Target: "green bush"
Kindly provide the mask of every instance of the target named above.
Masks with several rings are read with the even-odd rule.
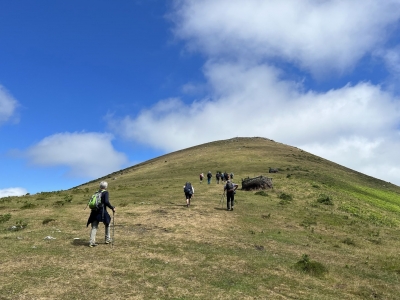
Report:
[[[317,198],[317,202],[322,204],[329,205],[333,205],[333,202],[332,197],[328,196],[324,194],[320,194],[318,200]]]
[[[0,223],[4,223],[8,221],[9,219],[10,221],[11,215],[12,214],[6,214],[4,215],[0,215]]]
[[[295,264],[295,268],[300,271],[309,275],[320,277],[324,275],[324,274],[328,272],[327,268],[319,262],[313,261],[310,260],[308,254],[303,254],[302,259]]]
[[[278,196],[279,200],[280,199],[282,200],[278,203],[283,204],[285,204],[293,200],[292,196],[288,194],[282,192],[282,194],[281,192]]]

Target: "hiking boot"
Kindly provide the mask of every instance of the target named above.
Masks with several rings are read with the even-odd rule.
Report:
[[[105,242],[105,244],[110,244],[111,243],[111,239],[106,239]]]
[[[92,248],[96,246],[98,245],[96,244],[91,243],[90,242],[89,247]]]

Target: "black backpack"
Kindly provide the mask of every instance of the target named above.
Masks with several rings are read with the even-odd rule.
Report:
[[[187,194],[192,194],[193,192],[192,187],[190,183],[186,183],[184,189],[184,193]]]
[[[230,182],[226,184],[226,190],[229,192],[233,192],[234,190],[234,186],[232,182]]]

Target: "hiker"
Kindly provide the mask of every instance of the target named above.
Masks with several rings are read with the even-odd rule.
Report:
[[[98,209],[92,209],[92,210],[87,222],[87,228],[90,223],[91,225],[91,229],[89,247],[93,247],[97,245],[95,242],[96,238],[96,235],[99,223],[103,222],[105,226],[105,243],[108,244],[111,242],[110,232],[110,228],[109,226],[111,221],[111,217],[107,211],[107,206],[115,213],[115,207],[110,204],[109,199],[109,192],[107,191],[108,183],[102,180],[99,187],[99,192],[101,192],[101,198],[102,208]]]
[[[209,171],[207,175],[208,180],[208,184],[210,184],[212,176],[211,171]]]
[[[224,194],[226,191],[227,201],[227,210],[229,211],[233,211],[234,203],[234,196],[238,187],[238,185],[234,183],[230,180],[227,180],[227,182],[225,186],[224,187]]]
[[[230,179],[232,180],[234,176],[233,172],[231,172],[230,175]]]
[[[220,172],[217,172],[216,175],[217,184],[219,184],[219,183],[221,176]]]
[[[225,181],[228,181],[229,180],[229,176],[227,172],[226,173],[225,171],[224,176]]]
[[[204,176],[204,175],[202,172],[200,175],[200,183],[202,183]]]
[[[186,206],[189,207],[190,205],[191,198],[193,197],[194,192],[194,188],[191,184],[190,182],[186,182],[184,186],[183,187],[186,199]]]

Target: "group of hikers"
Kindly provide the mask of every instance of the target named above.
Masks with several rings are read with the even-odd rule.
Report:
[[[222,173],[218,171],[216,172],[217,183],[222,182],[227,182],[224,186],[224,196],[226,193],[227,205],[227,211],[233,211],[234,205],[234,196],[239,185],[232,182],[234,174],[232,173],[228,174],[227,172]],[[183,188],[186,200],[186,206],[189,207],[192,198],[194,194],[194,187],[190,182],[186,182]],[[208,184],[212,183],[211,182],[212,174],[210,171],[207,174]],[[200,183],[202,183],[204,177],[204,173],[200,173]]]
[[[229,179],[233,179],[234,174],[232,172],[229,174],[226,172],[223,173],[219,171],[217,171],[215,177],[216,175],[217,184],[224,182],[228,181]],[[207,174],[207,181],[209,185],[211,183],[211,179],[213,176],[210,170]],[[199,177],[200,179],[200,183],[202,183],[204,178],[204,173],[200,173]]]
[[[109,200],[108,184],[106,181],[102,181],[99,186],[99,190],[91,198],[97,197],[97,204],[92,208],[91,206],[91,212],[87,222],[87,227],[91,224],[89,247],[97,246],[96,237],[99,223],[102,222],[105,226],[105,244],[113,243],[113,238],[110,234],[110,229],[111,217],[107,210],[109,207],[112,211],[114,217],[115,210],[115,206],[112,206]],[[224,197],[226,194],[227,208],[228,211],[233,211],[234,205],[234,196],[239,185],[232,182],[233,172],[229,175],[226,173],[217,172],[216,175],[218,185],[219,181],[227,183],[224,186]],[[192,198],[194,194],[194,188],[190,182],[186,182],[183,187],[186,200],[186,206],[189,207]],[[211,172],[207,173],[208,184],[210,184],[212,176]],[[203,172],[200,175],[200,184],[204,177]],[[90,208],[89,202],[88,204]]]

